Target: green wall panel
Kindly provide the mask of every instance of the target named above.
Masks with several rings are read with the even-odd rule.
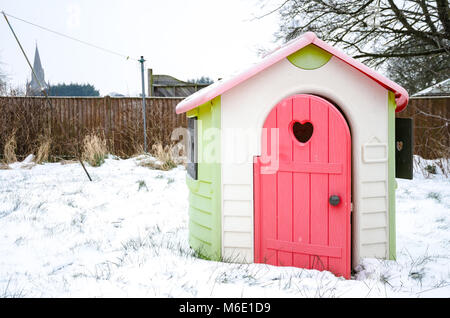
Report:
[[[191,247],[205,258],[213,260],[221,260],[221,177],[220,154],[220,132],[221,122],[220,117],[221,113],[220,96],[186,113],[188,117],[197,116],[198,134],[198,179],[194,180],[187,174],[187,183],[190,192],[189,197],[189,240]]]
[[[389,259],[396,260],[396,232],[395,207],[396,209],[395,200],[396,200],[395,191],[397,184],[395,178],[395,112],[396,106],[395,97],[394,93],[389,91],[388,96],[388,165],[388,170],[389,202]]]

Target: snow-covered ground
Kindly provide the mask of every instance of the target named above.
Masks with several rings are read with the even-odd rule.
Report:
[[[185,169],[181,167],[165,172],[137,166],[138,159],[121,160],[110,158],[99,168],[87,167],[94,181],[89,182],[80,165],[76,163],[67,164],[53,163],[20,168],[20,164],[12,165],[13,169],[0,171],[0,297],[450,297],[450,181],[441,175],[425,178],[417,172],[413,181],[398,179],[397,202],[397,261],[363,259],[351,281],[337,278],[331,273],[287,267],[275,267],[262,264],[238,264],[214,262],[196,258],[187,241],[188,234],[187,189],[185,182]]]

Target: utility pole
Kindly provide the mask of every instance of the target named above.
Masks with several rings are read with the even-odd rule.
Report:
[[[141,69],[142,89],[142,98],[143,116],[143,120],[144,140],[144,151],[146,154],[147,150],[147,136],[146,131],[147,133],[146,124],[146,111],[145,90],[144,71],[144,63],[145,61],[142,55],[139,61],[141,64]]]

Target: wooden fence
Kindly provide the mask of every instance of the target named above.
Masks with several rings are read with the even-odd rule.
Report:
[[[51,155],[55,157],[73,157],[85,135],[91,133],[95,133],[105,137],[110,153],[125,157],[136,153],[143,145],[143,123],[142,98],[116,97],[108,97],[50,97],[50,103],[43,97],[0,97],[0,153],[3,153],[4,144],[10,135],[15,133],[17,146],[16,152],[19,158],[34,152],[46,132],[50,130],[50,135],[52,140]],[[175,107],[183,98],[146,98],[147,139],[148,147],[150,149],[154,142],[170,143],[171,132],[178,127],[187,127],[187,120],[185,114],[176,115]]]
[[[49,105],[43,97],[0,97],[0,156],[2,156],[5,142],[11,134],[15,134],[17,146],[16,153],[19,158],[35,152],[46,131],[50,128],[52,142],[51,153],[52,157],[73,157],[85,135],[92,132],[104,136],[111,153],[124,157],[129,156],[137,152],[143,146],[143,129],[142,102],[141,98],[117,97],[51,97]],[[406,110],[397,114],[397,117],[413,117],[415,126],[414,133],[415,142],[414,153],[429,159],[445,156],[449,156],[450,127],[449,126],[450,98],[412,98]],[[170,143],[171,132],[178,127],[187,127],[187,120],[185,114],[175,115],[175,107],[183,98],[153,98],[146,98],[147,110],[147,131],[148,149],[154,142]]]
[[[414,154],[417,154],[426,159],[446,158],[450,158],[450,97],[425,97],[423,98],[411,98],[407,107],[404,111],[396,114],[397,117],[404,118],[412,118],[414,125]]]

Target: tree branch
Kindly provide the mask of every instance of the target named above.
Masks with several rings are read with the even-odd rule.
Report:
[[[438,33],[436,28],[432,21],[427,7],[424,0],[419,0],[418,2],[421,8],[425,18],[425,20],[429,27],[433,34],[434,33]]]
[[[281,5],[267,13],[264,14],[260,16],[258,16],[250,20],[251,21],[255,20],[256,19],[261,19],[269,15],[274,13],[274,12],[278,11],[286,5],[290,0],[285,0]]]
[[[411,33],[420,38],[421,38],[426,41],[435,46],[435,42],[427,36],[423,34],[424,33],[413,28],[411,24],[410,25],[407,19],[402,12],[396,5],[393,0],[388,0],[389,3],[392,10],[400,23]]]
[[[441,21],[446,34],[447,34],[447,37],[450,37],[450,31],[449,4],[447,0],[436,0],[438,14],[440,21]]]
[[[428,51],[417,52],[403,53],[388,53],[390,52],[382,53],[376,53],[364,52],[363,51],[361,55],[354,56],[354,58],[360,58],[369,57],[380,58],[405,57],[409,57],[426,56],[436,54],[444,53],[446,52],[444,48],[441,49],[439,49]]]

